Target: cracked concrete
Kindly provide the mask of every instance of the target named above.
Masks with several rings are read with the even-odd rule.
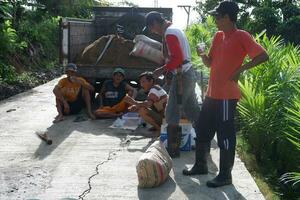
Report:
[[[236,158],[233,174],[233,185],[215,189],[206,188],[205,183],[217,173],[218,157],[218,151],[215,140],[212,145],[212,158],[209,163],[210,173],[204,176],[185,177],[180,172],[186,166],[191,166],[194,161],[194,152],[183,152],[180,159],[174,159],[174,168],[166,182],[159,187],[150,189],[141,189],[137,187],[138,183],[135,166],[137,161],[142,154],[153,141],[149,138],[144,137],[145,133],[144,129],[139,129],[135,132],[112,129],[108,128],[114,120],[102,120],[74,122],[75,116],[68,117],[65,121],[57,124],[52,124],[52,120],[56,114],[54,98],[51,92],[58,79],[1,102],[0,103],[0,200],[23,199],[57,200],[86,199],[97,200],[107,199],[111,200],[118,199],[127,200],[131,199],[154,200],[174,199],[178,200],[187,199],[220,200],[231,199],[244,200],[242,199],[257,200],[264,199],[252,178],[239,158]],[[36,136],[35,131],[47,131],[49,136],[53,141],[53,145],[48,145]]]

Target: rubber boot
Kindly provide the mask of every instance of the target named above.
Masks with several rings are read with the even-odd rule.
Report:
[[[219,174],[212,180],[207,182],[207,186],[210,187],[219,187],[232,184],[232,177],[231,173],[234,162],[235,152],[234,150],[220,150],[220,167]]]
[[[181,130],[180,126],[169,126],[168,124],[167,128],[168,146],[167,150],[171,158],[175,158],[180,157],[180,152],[181,134]]]
[[[209,154],[210,147],[210,143],[202,143],[196,141],[195,160],[195,164],[189,169],[185,169],[182,171],[183,175],[189,176],[192,175],[201,175],[206,174],[208,173],[207,158]]]

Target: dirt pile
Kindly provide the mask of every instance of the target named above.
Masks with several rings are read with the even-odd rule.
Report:
[[[100,60],[97,65],[118,66],[127,66],[137,67],[142,66],[140,67],[147,66],[157,66],[157,64],[153,62],[147,60],[143,58],[137,57],[130,55],[130,53],[134,46],[134,42],[131,40],[127,40],[119,36],[113,35],[113,38],[107,49]],[[102,52],[110,38],[110,34],[106,36],[102,36],[94,42],[85,48],[81,54],[75,59],[78,64],[91,65],[95,65],[97,59]]]

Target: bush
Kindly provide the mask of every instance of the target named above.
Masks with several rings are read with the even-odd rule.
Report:
[[[269,39],[264,35],[257,40],[266,48],[270,57],[269,61],[260,66],[246,72],[244,77],[240,82],[240,86],[243,96],[238,105],[240,128],[240,133],[247,139],[258,162],[268,170],[268,174],[272,177],[273,183],[277,183],[279,177],[285,173],[293,171],[300,171],[300,166],[299,164],[300,156],[299,152],[290,141],[290,136],[299,143],[299,138],[300,126],[293,121],[296,118],[290,115],[297,113],[300,117],[300,112],[294,104],[298,104],[300,96],[299,91],[295,86],[300,84],[300,76],[299,72],[300,60],[300,49],[289,44],[285,45],[280,37],[273,37]],[[290,198],[295,197],[297,190],[287,185],[278,185],[284,189],[286,197]]]

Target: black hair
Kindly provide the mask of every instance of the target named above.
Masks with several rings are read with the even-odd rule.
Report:
[[[145,22],[146,20],[146,26],[151,26],[155,23],[154,22],[160,23],[158,24],[163,24],[165,20],[162,14],[163,13],[160,13],[156,11],[152,11],[147,14],[146,15]]]
[[[239,11],[239,8],[236,2],[228,0],[225,0],[219,4],[217,8],[215,8],[212,12],[213,15],[218,15],[225,16],[227,14],[232,22],[237,22],[237,15]]]

